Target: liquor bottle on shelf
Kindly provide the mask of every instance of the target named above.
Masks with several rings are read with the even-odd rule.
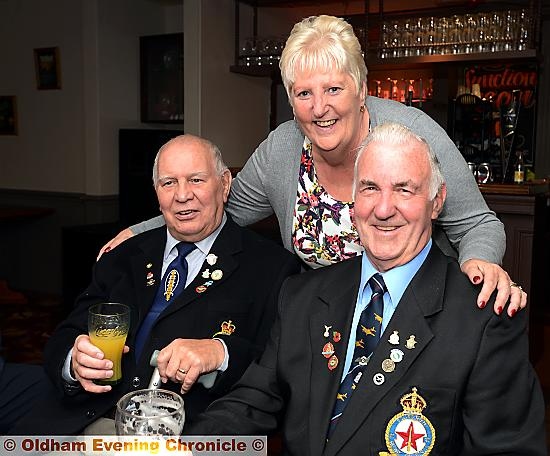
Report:
[[[523,151],[519,151],[515,154],[517,155],[517,159],[514,170],[514,183],[517,184],[523,184],[525,179],[525,167],[523,159]]]

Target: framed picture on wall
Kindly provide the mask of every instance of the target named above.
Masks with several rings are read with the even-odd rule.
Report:
[[[37,88],[39,90],[44,90],[61,89],[61,79],[60,64],[59,47],[51,47],[49,48],[40,48],[34,49],[35,67],[36,72]]]
[[[140,37],[140,81],[141,103],[141,121],[147,123],[183,124],[183,33],[168,34]]]
[[[16,96],[0,96],[0,135],[17,135],[17,115]]]

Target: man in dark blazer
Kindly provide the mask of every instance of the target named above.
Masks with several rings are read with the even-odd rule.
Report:
[[[252,360],[263,351],[275,316],[278,293],[284,278],[299,271],[298,260],[280,246],[236,225],[223,211],[232,178],[215,145],[192,135],[183,135],[171,140],[160,149],[154,164],[153,179],[161,210],[166,220],[166,226],[135,237],[111,252],[103,255],[94,268],[92,282],[77,300],[74,310],[56,330],[45,348],[45,367],[58,393],[42,403],[13,430],[13,434],[71,434],[95,432],[99,417],[112,417],[116,401],[129,391],[147,388],[153,371],[149,361],[154,350],[160,350],[158,365],[164,388],[184,393],[186,421],[190,421],[211,402],[228,391]],[[122,363],[123,382],[113,386],[99,385],[93,382],[113,376],[112,364],[90,341],[87,331],[87,316],[90,305],[107,301],[125,303],[131,308],[131,322]],[[185,257],[188,272],[176,287],[186,286],[155,319],[149,332],[140,335],[143,349],[136,352],[136,338],[151,307],[159,288],[161,295],[168,283],[162,270],[169,261],[169,251],[178,256],[175,244],[180,241],[192,243],[194,250]],[[199,379],[206,374],[216,377],[212,387]]]
[[[528,358],[526,330],[527,315],[523,313],[513,320],[505,315],[494,315],[489,305],[480,311],[473,305],[479,290],[461,272],[457,261],[444,255],[431,240],[431,223],[443,208],[446,190],[437,160],[424,140],[399,124],[387,124],[374,128],[357,160],[355,180],[355,222],[365,249],[364,256],[288,279],[281,291],[278,317],[263,356],[250,367],[230,393],[216,402],[187,429],[187,434],[269,434],[280,428],[286,455],[464,455],[483,454],[520,455],[546,455],[544,428],[544,404],[540,387]],[[371,277],[382,277],[383,312],[380,316],[382,334],[370,357],[353,359],[357,345],[377,333],[374,326],[363,327],[356,338],[356,322],[362,310],[363,294],[371,295]],[[353,386],[345,393],[342,388],[352,367]],[[346,403],[342,414],[335,413],[338,401]],[[374,304],[367,298],[367,309]]]

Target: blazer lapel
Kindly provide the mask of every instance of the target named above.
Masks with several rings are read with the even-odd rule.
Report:
[[[329,282],[320,290],[317,298],[319,310],[311,315],[309,323],[309,330],[312,356],[309,391],[311,395],[309,421],[311,454],[321,454],[325,445],[326,434],[336,396],[342,375],[354,306],[357,296],[360,279],[360,268],[361,262],[360,258],[347,260]]]
[[[222,285],[233,273],[237,268],[239,264],[234,255],[242,250],[242,236],[240,231],[236,224],[228,216],[225,224],[212,246],[209,253],[217,256],[215,265],[211,265],[205,260],[197,275],[192,281],[175,300],[173,304],[166,308],[159,317],[159,320],[166,317],[188,305],[196,299],[206,296],[214,289]],[[204,277],[203,274],[208,268],[210,277]],[[217,271],[213,278],[213,271]],[[221,277],[219,277],[221,271]]]
[[[433,247],[426,260],[409,285],[402,298],[365,370],[359,386],[354,392],[326,448],[326,455],[336,454],[357,431],[380,401],[391,392],[431,341],[434,336],[426,318],[442,310],[444,285],[446,270],[446,259],[437,247]],[[391,351],[396,349],[404,353],[402,360],[396,363],[393,372],[385,372],[382,368],[382,362],[390,357]],[[387,423],[377,423],[380,427],[373,431],[373,439],[377,438],[378,434],[385,431]],[[392,395],[388,400],[397,403],[398,399]],[[394,343],[397,335],[399,339],[399,344],[390,343],[390,337]],[[383,382],[373,380],[376,374],[378,379],[383,378]],[[388,421],[393,417],[388,415]]]
[[[163,260],[164,247],[166,243],[166,230],[164,226],[151,232],[152,233],[140,246],[141,251],[131,258],[131,264],[133,279],[135,284],[136,312],[131,318],[130,338],[133,340],[142,320],[148,312],[152,304],[158,289],[162,284],[162,279],[161,275]]]

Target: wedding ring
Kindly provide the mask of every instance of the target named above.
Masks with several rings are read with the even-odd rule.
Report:
[[[184,375],[186,375],[187,371],[183,369],[179,368],[178,367],[178,372],[179,372]]]
[[[518,286],[518,284],[513,281],[510,281],[510,287],[515,287],[522,288]]]

